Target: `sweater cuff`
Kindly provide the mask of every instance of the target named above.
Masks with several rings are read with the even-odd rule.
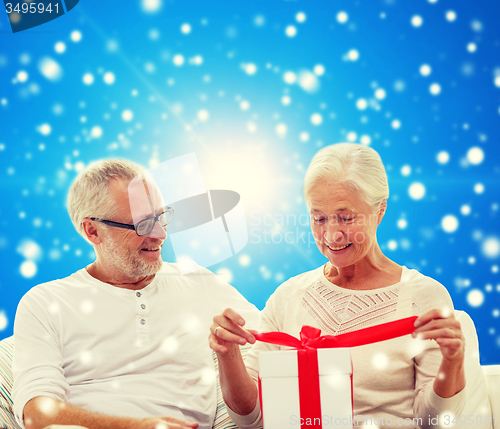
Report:
[[[465,404],[467,397],[467,385],[462,390],[449,398],[443,398],[440,396],[432,389],[431,390],[430,400],[434,407],[440,410],[450,410],[458,408],[464,408],[459,404]]]
[[[444,412],[448,413],[452,413],[455,415],[460,415],[465,405],[467,398],[467,385],[461,391],[457,393],[452,397],[446,398],[441,397],[435,393],[434,389],[430,389],[429,401],[432,408],[439,414]]]
[[[226,408],[229,415],[235,424],[241,429],[251,429],[262,428],[261,410],[259,400],[257,400],[254,410],[250,414],[244,415],[240,415],[231,410],[229,406],[226,403]]]

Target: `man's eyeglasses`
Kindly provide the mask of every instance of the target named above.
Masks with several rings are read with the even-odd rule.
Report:
[[[148,235],[153,229],[156,222],[158,221],[161,227],[163,228],[169,224],[172,219],[174,211],[171,207],[165,206],[160,209],[162,209],[162,213],[154,217],[144,219],[134,225],[127,224],[91,217],[90,219],[94,221],[98,221],[110,226],[122,228],[127,229],[135,229],[137,236],[143,236]]]

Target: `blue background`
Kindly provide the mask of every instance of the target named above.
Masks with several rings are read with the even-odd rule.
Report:
[[[500,333],[499,226],[500,40],[499,3],[491,0],[465,1],[461,0],[257,1],[150,0],[123,2],[83,0],[70,12],[42,26],[12,34],[6,13],[0,12],[0,266],[0,337],[11,335],[16,306],[23,294],[38,283],[64,277],[93,261],[93,250],[74,230],[65,207],[66,192],[77,173],[92,160],[120,156],[148,166],[195,151],[208,189],[233,189],[241,194],[249,230],[249,244],[239,254],[210,268],[225,277],[261,309],[280,282],[325,263],[325,259],[308,239],[309,223],[302,195],[302,180],[308,163],[318,148],[344,140],[368,144],[379,152],[388,171],[390,192],[388,211],[377,233],[383,252],[397,263],[419,270],[445,284],[457,308],[468,312],[477,326],[482,364],[499,364]],[[164,259],[175,260],[170,243],[164,247]]]

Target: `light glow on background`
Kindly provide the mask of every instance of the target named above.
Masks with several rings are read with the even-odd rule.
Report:
[[[258,206],[269,210],[278,196],[272,185],[280,181],[280,177],[285,177],[285,173],[278,168],[277,157],[274,150],[270,149],[264,144],[259,144],[255,142],[249,142],[244,144],[230,145],[210,144],[210,153],[200,157],[200,164],[207,189],[226,189],[238,192],[247,208]]]

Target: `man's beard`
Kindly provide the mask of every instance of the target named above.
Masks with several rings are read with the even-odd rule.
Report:
[[[108,234],[106,234],[107,236],[103,242],[101,247],[103,255],[108,264],[113,266],[121,275],[125,275],[129,277],[139,278],[157,273],[162,268],[163,264],[161,257],[155,261],[148,261],[141,257],[139,250],[133,252],[124,248]]]

